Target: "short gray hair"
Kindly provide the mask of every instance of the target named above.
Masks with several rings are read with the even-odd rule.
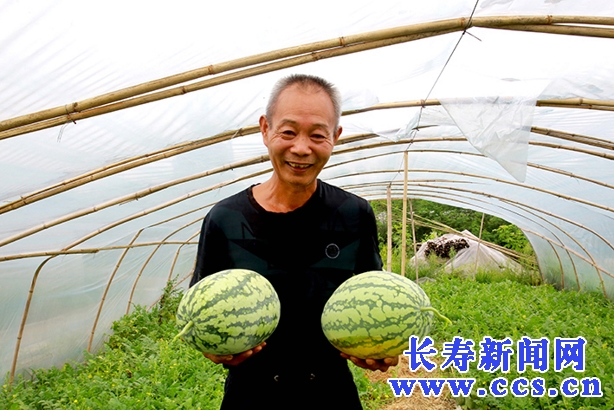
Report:
[[[311,75],[301,74],[294,74],[283,78],[277,82],[272,90],[266,109],[266,117],[270,122],[274,112],[280,95],[283,91],[293,85],[297,84],[303,87],[314,87],[323,90],[329,97],[333,105],[335,116],[335,132],[339,126],[339,121],[341,114],[341,95],[337,88],[330,82],[320,77]]]

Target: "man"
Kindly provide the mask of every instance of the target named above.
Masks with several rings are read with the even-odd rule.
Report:
[[[229,368],[222,409],[287,409],[308,408],[344,410],[361,409],[359,397],[347,364],[347,359],[364,368],[383,371],[398,363],[398,357],[379,360],[362,360],[342,354],[327,341],[321,329],[320,318],[325,303],[336,288],[353,274],[382,269],[382,263],[378,251],[376,226],[373,212],[367,201],[321,181],[317,177],[327,162],[342,131],[339,122],[341,110],[340,97],[336,89],[325,80],[313,76],[295,75],[280,80],[273,90],[265,115],[260,118],[260,130],[273,167],[272,176],[265,182],[251,187],[218,203],[205,218],[201,233],[195,270],[191,286],[207,275],[226,269],[235,268],[250,269],[260,273],[270,281],[280,297],[281,307],[280,323],[272,336],[263,344],[239,355],[220,356],[205,354],[210,360]]]

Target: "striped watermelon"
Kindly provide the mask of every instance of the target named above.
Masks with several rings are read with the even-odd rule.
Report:
[[[323,331],[328,340],[339,350],[349,355],[363,359],[369,358],[378,359],[397,356],[407,349],[409,336],[415,335],[422,338],[429,333],[434,313],[440,316],[436,310],[430,306],[429,298],[419,286],[409,279],[394,273],[383,271],[371,271],[352,277],[344,282],[333,294],[327,302],[322,313],[321,322]]]
[[[280,303],[277,293],[266,278],[254,271],[241,269],[231,269],[218,272],[204,278],[186,292],[179,304],[176,317],[177,324],[181,331],[174,340],[180,337],[190,345],[205,353],[221,355],[236,354],[249,350],[266,340],[276,328],[280,317]]]

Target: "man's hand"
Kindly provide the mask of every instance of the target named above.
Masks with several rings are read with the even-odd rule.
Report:
[[[375,359],[360,359],[356,357],[341,353],[341,356],[346,359],[351,360],[356,366],[373,371],[378,370],[382,372],[386,372],[389,367],[393,367],[397,365],[399,361],[399,356],[391,357],[377,360]]]
[[[235,355],[219,355],[204,353],[203,354],[205,357],[217,364],[225,364],[230,366],[234,366],[238,365],[250,357],[257,353],[261,351],[266,344],[266,342],[264,342],[257,346],[252,349],[246,351]]]

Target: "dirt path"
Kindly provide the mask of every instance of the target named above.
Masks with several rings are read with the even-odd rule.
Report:
[[[440,397],[424,397],[417,386],[412,395],[408,397],[395,398],[393,402],[379,410],[461,410],[452,397],[447,389],[442,393]],[[433,372],[428,373],[422,369],[416,372],[411,372],[409,368],[408,358],[402,355],[398,366],[384,373],[380,372],[368,372],[368,376],[371,381],[381,383],[387,383],[387,379],[393,377],[404,378],[447,377],[441,373],[438,366]]]

